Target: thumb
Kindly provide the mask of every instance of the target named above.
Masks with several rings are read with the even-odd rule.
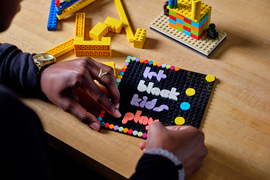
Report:
[[[97,118],[84,109],[79,103],[73,100],[72,100],[67,104],[72,104],[68,109],[67,111],[76,117],[82,122],[90,126],[93,130],[98,131],[100,128],[100,123]]]

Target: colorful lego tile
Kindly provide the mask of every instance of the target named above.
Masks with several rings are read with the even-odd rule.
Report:
[[[134,39],[133,44],[135,48],[143,48],[144,42],[145,44],[146,34],[146,29],[144,29],[138,28],[135,34],[135,35]]]
[[[95,1],[96,0],[83,0],[79,1],[75,3],[69,7],[63,10],[62,9],[62,13],[61,15],[57,15],[57,18],[60,20],[69,15],[83,8],[91,3]]]
[[[205,34],[198,40],[192,38],[187,36],[181,32],[175,29],[175,30],[171,28],[168,24],[169,18],[165,15],[162,13],[150,24],[150,28],[174,41],[179,43],[204,56],[209,57],[214,50],[226,39],[227,35],[227,33],[221,30],[217,29],[218,34],[219,32],[219,36],[218,38],[214,40],[210,38]]]
[[[131,27],[128,20],[123,7],[121,1],[122,0],[114,0],[115,4],[116,4],[117,10],[119,14],[120,18],[122,21],[124,25],[124,29],[125,28],[128,39],[129,42],[133,42],[134,36],[133,32],[132,31]]]
[[[168,7],[169,11],[170,14],[175,13],[181,15],[182,15],[187,18],[195,22],[201,21],[200,20],[201,18],[208,13],[211,12],[211,6],[208,5],[204,3],[201,3],[200,9],[196,4],[192,4],[193,1],[189,0],[181,0],[178,4],[177,8],[172,9]],[[192,16],[195,14],[191,12],[193,7],[197,10],[195,10],[196,12],[194,13],[198,15],[196,16]]]
[[[159,121],[166,126],[181,125],[188,125],[199,128],[203,119],[204,119],[213,89],[216,81],[214,76],[202,74],[177,68],[164,64],[129,56],[126,61],[116,81],[121,95],[120,104],[119,111],[124,115],[120,118],[115,118],[103,110],[98,117],[102,127],[108,129],[137,137],[146,138],[149,127],[154,121]]]
[[[49,50],[44,53],[50,54],[57,58],[58,57],[74,49],[74,38],[73,38],[69,40]]]
[[[56,9],[55,4],[55,0],[51,0],[50,12],[49,14],[47,26],[47,30],[50,31],[56,31],[57,25]]]
[[[123,22],[120,20],[113,18],[109,17],[108,16],[104,22],[104,25],[105,23],[108,27],[110,32],[120,33],[123,27]]]
[[[102,37],[103,37],[107,34],[109,30],[108,31],[108,27],[107,25],[100,22],[98,22],[89,32],[89,34],[90,38],[91,38],[97,41],[100,41]]]

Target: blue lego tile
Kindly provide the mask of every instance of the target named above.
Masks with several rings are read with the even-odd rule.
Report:
[[[47,26],[48,31],[56,31],[57,26],[57,22],[58,20],[56,14],[55,0],[51,0],[50,12],[49,14]]]
[[[175,25],[176,25],[176,21],[175,21],[171,19],[169,19],[169,22]]]
[[[180,23],[180,24],[184,25],[184,21],[180,19],[176,18],[176,22]]]
[[[191,36],[191,33],[185,30],[183,30],[183,33],[189,36]]]

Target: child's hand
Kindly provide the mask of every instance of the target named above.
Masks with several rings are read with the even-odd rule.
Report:
[[[120,94],[117,87],[115,78],[113,68],[112,68],[101,63],[95,61],[89,58],[78,58],[78,59],[56,63],[44,69],[41,73],[40,82],[41,90],[48,98],[52,102],[60,107],[64,110],[72,114],[78,118],[78,119],[87,124],[93,129],[98,131],[100,127],[100,124],[96,117],[91,114],[84,109],[78,102],[79,101],[77,87],[80,87],[100,105],[109,113],[113,116],[119,118],[121,115],[117,108],[120,98]],[[94,81],[94,79],[98,79],[100,83],[106,87],[112,99],[112,101],[109,100],[102,90],[98,87]],[[108,73],[104,75],[99,79],[98,76],[100,72],[100,68],[104,70]]]
[[[207,155],[208,151],[204,143],[204,134],[196,128],[189,126],[169,126],[165,128],[161,122],[155,122],[150,125],[147,141],[140,144],[140,149],[145,150],[155,148],[160,148],[165,149],[177,156],[181,162],[185,170],[185,179],[189,179],[193,173],[201,167],[203,163],[203,158]]]

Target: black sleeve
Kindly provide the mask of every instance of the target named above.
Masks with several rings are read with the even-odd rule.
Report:
[[[32,58],[34,54],[24,53],[19,49],[15,46],[10,44],[4,43],[5,44],[0,44],[0,83],[9,87],[21,94],[33,95],[37,95],[40,91],[39,78],[37,74],[38,73],[38,69],[34,62]]]
[[[135,173],[131,176],[129,180],[148,180],[152,179],[159,180],[177,180],[178,178],[178,172],[177,168],[172,161],[165,157],[158,155],[156,155],[144,154],[139,161],[136,167],[136,169]]]
[[[22,179],[26,179],[28,180],[33,179],[44,180],[48,180],[52,179],[52,175],[50,165],[50,160],[47,148],[46,137],[41,123],[38,117],[34,111],[27,107],[10,92],[10,90],[5,88],[0,85],[0,140],[1,144],[0,153],[0,180]]]

